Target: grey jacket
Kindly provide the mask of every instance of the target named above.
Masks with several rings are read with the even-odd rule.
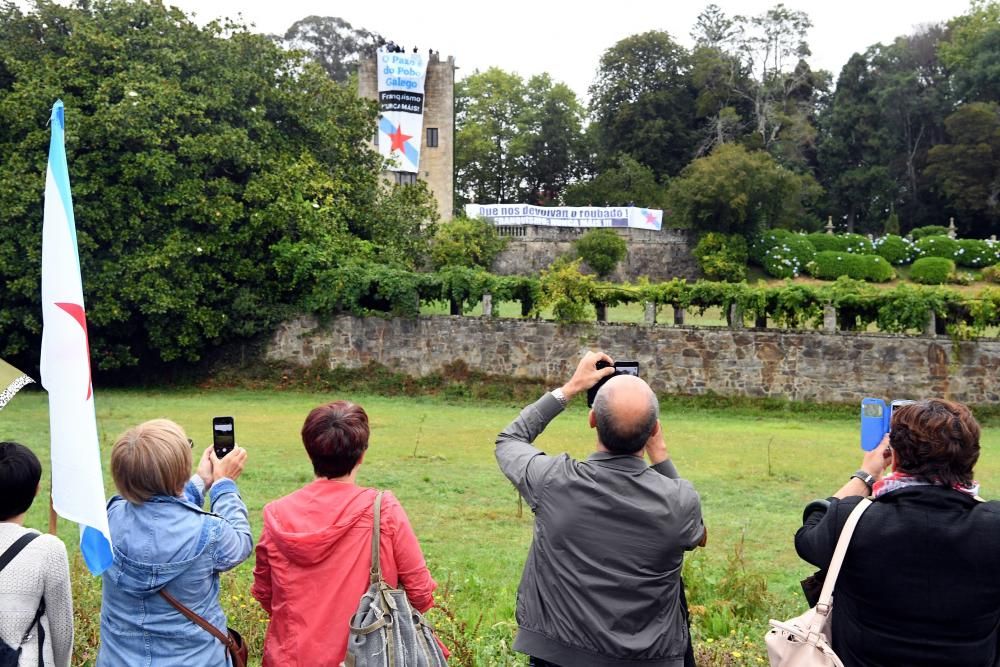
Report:
[[[516,614],[519,627],[514,649],[565,667],[681,667],[689,635],[680,603],[680,578],[684,551],[694,548],[705,534],[698,494],[689,482],[680,478],[669,460],[651,468],[640,457],[597,452],[580,462],[566,455],[548,456],[531,444],[553,418],[563,410],[558,400],[549,393],[525,409],[496,439],[496,456],[500,467],[535,513],[534,535],[518,591]]]

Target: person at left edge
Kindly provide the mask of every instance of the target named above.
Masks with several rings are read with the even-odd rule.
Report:
[[[101,640],[96,667],[221,667],[230,663],[224,647],[217,638],[181,614],[158,593],[162,588],[225,634],[228,622],[219,602],[219,573],[236,567],[250,555],[253,545],[247,510],[235,484],[247,460],[246,450],[238,446],[221,460],[209,446],[202,455],[195,475],[188,477],[192,464],[191,443],[181,427],[170,420],[158,419],[141,424],[118,437],[111,454],[112,477],[120,494],[107,503],[114,562],[104,573],[101,618]],[[210,498],[211,513],[201,509],[206,492]]]

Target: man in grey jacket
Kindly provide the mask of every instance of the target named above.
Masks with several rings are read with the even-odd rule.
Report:
[[[684,551],[705,545],[706,537],[698,494],[687,480],[680,479],[668,455],[658,417],[658,401],[649,386],[636,376],[622,375],[611,378],[599,391],[589,414],[589,425],[597,430],[596,451],[582,462],[565,455],[549,456],[531,444],[572,398],[614,372],[613,367],[597,369],[597,361],[613,362],[605,353],[588,352],[569,381],[526,408],[496,439],[496,456],[503,473],[511,480],[535,514],[534,536],[518,591],[516,613],[519,629],[513,648],[531,656],[530,665],[572,667],[682,667],[690,644],[680,578]]]

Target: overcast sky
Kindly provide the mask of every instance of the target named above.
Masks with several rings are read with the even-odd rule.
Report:
[[[280,34],[298,19],[311,15],[336,16],[409,47],[430,48],[455,57],[459,77],[494,65],[526,77],[546,71],[584,96],[603,52],[621,38],[649,30],[665,30],[687,47],[691,45],[690,28],[707,2],[681,2],[666,0],[573,1],[505,0],[494,2],[427,0],[413,3],[329,0],[164,0],[165,4],[176,5],[190,14],[194,12],[199,23],[221,16],[242,17],[262,32]],[[786,7],[807,11],[814,25],[809,35],[813,67],[830,70],[835,78],[851,54],[878,42],[886,42],[921,25],[944,21],[967,10],[969,0],[788,0]],[[757,15],[776,4],[773,0],[715,0],[727,14]]]

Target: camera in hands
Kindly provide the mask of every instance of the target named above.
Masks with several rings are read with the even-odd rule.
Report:
[[[628,375],[639,376],[639,365],[638,361],[620,361],[613,364],[615,371],[613,374],[603,378],[596,384],[589,389],[587,393],[587,406],[592,408],[595,397],[602,386],[612,377],[620,375]],[[596,369],[603,369],[612,366],[605,361],[601,360],[596,363]]]

